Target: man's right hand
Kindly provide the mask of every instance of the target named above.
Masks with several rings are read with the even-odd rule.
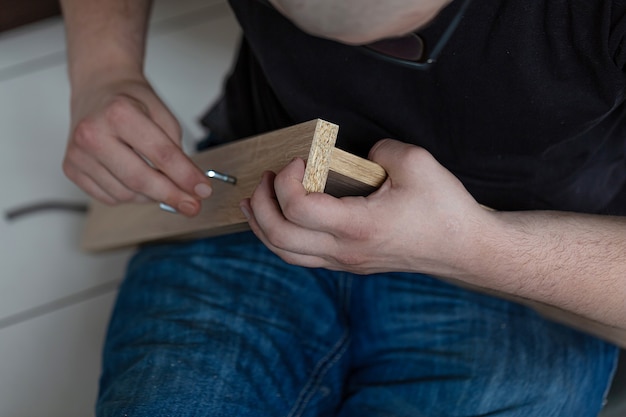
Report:
[[[106,204],[113,205],[123,202],[161,201],[175,208],[181,213],[188,216],[196,215],[200,208],[200,200],[209,197],[211,190],[209,181],[202,172],[184,153],[181,146],[181,129],[175,118],[158,97],[142,75],[108,77],[101,78],[80,91],[73,91],[71,132],[63,166],[65,174],[89,195]]]

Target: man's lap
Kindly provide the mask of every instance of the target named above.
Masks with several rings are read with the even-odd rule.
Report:
[[[590,416],[597,412],[617,358],[616,348],[542,319],[524,307],[460,289],[423,275],[395,274],[364,276],[295,267],[280,261],[247,232],[235,235],[180,244],[144,247],[132,260],[113,315],[105,348],[98,416],[110,416],[378,416],[571,415]]]

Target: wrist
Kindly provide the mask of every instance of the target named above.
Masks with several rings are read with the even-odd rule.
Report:
[[[71,92],[70,103],[72,109],[79,109],[83,104],[84,99],[90,101],[101,97],[114,95],[118,92],[131,95],[140,88],[144,90],[150,87],[143,73],[139,70],[131,67],[106,65],[98,68],[85,68],[77,72],[71,82]]]
[[[122,80],[129,80],[144,81],[143,68],[143,58],[129,56],[125,52],[110,50],[114,48],[108,48],[108,51],[102,51],[96,55],[90,54],[81,54],[85,58],[71,62],[69,66],[69,78],[72,92],[86,90],[91,90],[94,86],[113,83]]]
[[[504,231],[506,227],[500,216],[500,213],[481,206],[477,206],[472,212],[446,224],[447,242],[446,249],[439,252],[442,258],[441,264],[446,266],[438,275],[457,279],[473,285],[492,288],[494,284],[491,280],[494,275],[493,265],[501,262],[494,260],[500,256],[507,240]]]

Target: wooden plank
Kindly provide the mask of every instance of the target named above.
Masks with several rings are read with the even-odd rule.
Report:
[[[250,196],[258,184],[262,174],[266,170],[279,171],[296,156],[308,160],[303,184],[309,192],[323,191],[328,184],[334,195],[366,195],[380,185],[386,176],[384,170],[372,162],[338,150],[334,147],[339,127],[323,120],[315,120],[295,126],[220,146],[193,156],[192,160],[203,170],[213,169],[237,177],[236,186],[213,180],[213,195],[203,202],[201,213],[193,219],[162,211],[157,204],[128,204],[112,207],[93,202],[84,228],[81,246],[84,250],[99,251],[131,246],[150,241],[169,239],[183,239],[232,233],[249,229],[246,220],[239,208],[239,201]],[[358,175],[364,175],[365,183],[350,173],[351,168]],[[374,174],[365,175],[370,169]],[[378,183],[372,177],[377,177]]]

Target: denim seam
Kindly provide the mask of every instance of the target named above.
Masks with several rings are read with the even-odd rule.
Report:
[[[349,345],[350,331],[348,328],[330,350],[327,355],[322,358],[317,364],[304,388],[303,388],[294,405],[287,417],[301,417],[306,409],[307,405],[311,400],[321,383],[323,378],[327,373],[339,360],[345,353]],[[351,290],[351,278],[347,278],[344,290],[344,302],[349,302]]]
[[[617,371],[619,360],[619,349],[613,357],[613,366],[610,374],[610,378],[608,380],[603,394],[601,408],[602,410],[608,402],[608,398],[610,390],[611,390],[614,378]]]

